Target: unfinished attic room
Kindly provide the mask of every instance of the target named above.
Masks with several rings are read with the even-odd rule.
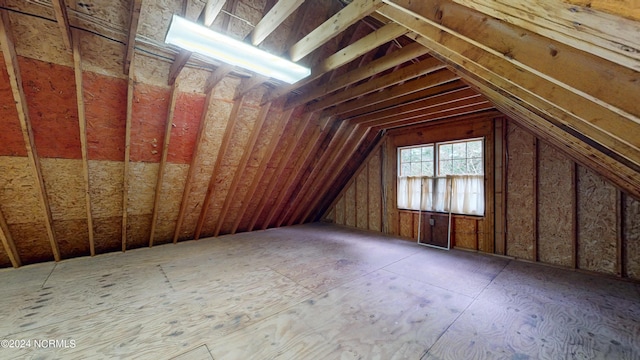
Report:
[[[640,1],[627,0],[0,0],[0,359],[217,359],[640,359]]]

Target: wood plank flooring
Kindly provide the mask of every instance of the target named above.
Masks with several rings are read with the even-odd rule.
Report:
[[[0,348],[0,359],[26,358],[41,359],[94,359],[117,358],[154,359],[598,359],[640,359],[640,285],[609,278],[461,251],[442,251],[369,232],[319,223],[247,233],[73,260],[0,271],[0,340],[32,340],[27,348]],[[59,340],[55,346],[37,347],[34,341]]]

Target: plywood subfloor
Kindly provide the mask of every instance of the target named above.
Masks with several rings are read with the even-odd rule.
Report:
[[[522,359],[547,358],[640,359],[640,285],[633,283],[456,250],[446,252],[371,233],[325,224],[309,224],[136,250],[0,271],[0,339],[31,340],[31,348],[0,348],[0,358],[77,359],[129,358],[156,359]],[[35,340],[59,340],[57,347],[35,348]]]

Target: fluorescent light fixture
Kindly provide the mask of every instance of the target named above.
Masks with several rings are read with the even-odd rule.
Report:
[[[292,84],[310,75],[310,69],[264,51],[258,48],[214,31],[208,28],[175,15],[174,14],[164,43],[175,45],[189,51],[197,53],[237,66],[250,70],[262,75],[273,78]]]

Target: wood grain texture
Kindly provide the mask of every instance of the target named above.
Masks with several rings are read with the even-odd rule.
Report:
[[[640,279],[640,201],[629,196],[624,196],[623,213],[623,235],[624,233],[623,244],[625,245],[624,252],[625,256],[624,260],[625,264],[625,269],[628,277],[636,280]]]
[[[616,207],[617,191],[615,187],[590,170],[580,166],[578,170],[577,184],[578,188],[578,266],[582,269],[612,274],[616,274],[617,241],[616,218]]]
[[[507,174],[507,255],[534,261],[535,245],[534,230],[536,225],[532,216],[535,209],[534,198],[535,158],[535,138],[510,121],[507,130],[508,163]]]
[[[538,212],[537,216],[538,222],[538,257],[539,261],[568,267],[572,266],[573,247],[572,243],[573,223],[572,209],[576,206],[573,195],[575,191],[572,181],[573,162],[548,144],[541,142],[539,146],[538,167]]]

